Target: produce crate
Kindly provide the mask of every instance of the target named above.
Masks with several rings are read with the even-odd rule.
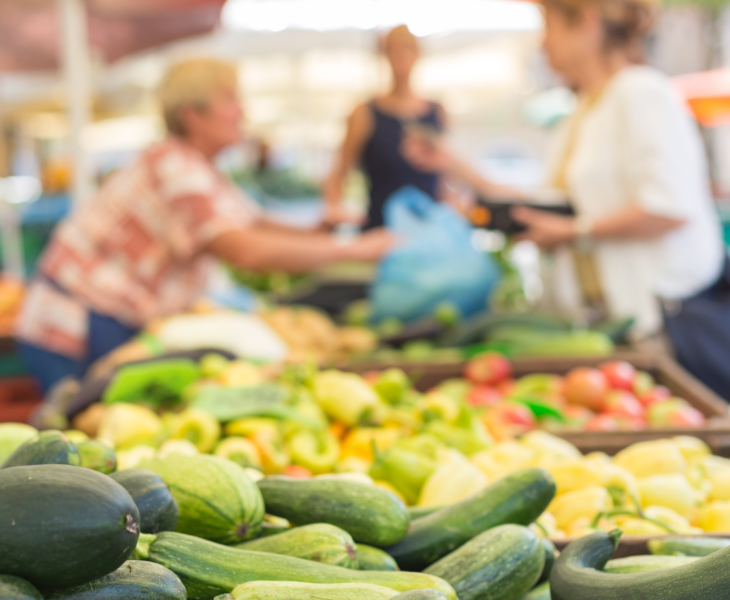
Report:
[[[33,379],[28,377],[16,377],[14,378],[6,378],[0,379],[0,423],[5,422],[27,422],[33,412],[42,400],[41,391]]]
[[[541,358],[520,358],[513,361],[514,376],[518,377],[532,373],[549,373],[563,375],[575,367],[584,366],[593,367],[610,360],[623,360],[651,374],[658,384],[666,386],[675,395],[684,399],[705,415],[708,420],[705,428],[680,429],[648,429],[643,431],[593,432],[554,432],[571,443],[585,453],[601,451],[611,455],[636,442],[665,438],[680,435],[692,435],[705,441],[716,455],[730,458],[730,411],[729,404],[687,372],[673,359],[667,355],[635,351],[620,351],[608,357]],[[437,364],[411,364],[405,363],[391,366],[400,367],[414,378],[416,387],[421,390],[427,390],[447,379],[462,376],[463,363]],[[353,364],[347,370],[362,372],[386,368],[381,363]]]

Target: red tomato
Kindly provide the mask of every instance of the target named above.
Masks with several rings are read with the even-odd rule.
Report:
[[[606,432],[613,431],[617,431],[621,429],[618,419],[609,415],[597,415],[588,422],[585,429],[589,431],[597,432],[601,431]]]
[[[300,479],[304,479],[312,477],[312,473],[306,468],[302,466],[296,465],[289,465],[283,470],[283,474],[291,477]]]
[[[632,365],[624,361],[613,361],[604,363],[599,366],[599,370],[604,374],[610,387],[614,389],[621,389],[629,391],[633,391],[634,387],[634,382],[636,375],[636,370]]]
[[[645,419],[645,408],[639,400],[630,392],[623,390],[616,390],[608,393],[605,400],[604,409],[605,414],[620,418],[635,419]]]
[[[476,385],[469,393],[467,397],[467,401],[471,406],[478,407],[483,407],[494,406],[503,400],[503,395],[496,389],[494,387],[482,385]]]
[[[636,431],[642,431],[646,429],[647,423],[645,419],[639,418],[617,418],[621,430]]]
[[[639,396],[639,401],[646,407],[648,407],[659,402],[665,401],[672,397],[671,391],[667,388],[663,386],[655,386],[642,396]]]
[[[532,429],[535,427],[535,419],[533,414],[526,406],[519,404],[506,402],[495,406],[485,412],[481,417],[482,421],[495,439],[499,441],[512,438]]]
[[[700,411],[691,406],[687,405],[688,406],[681,407],[669,414],[669,418],[670,426],[678,428],[690,428],[703,427],[706,423],[706,418]]]
[[[491,385],[495,385],[510,378],[512,373],[512,369],[511,364],[505,356],[495,352],[488,352],[477,356],[468,362],[465,369],[465,378],[476,384]]]
[[[609,389],[608,382],[604,374],[600,371],[596,369],[586,368],[577,368],[570,371],[565,378],[565,396],[568,403],[586,407],[596,411],[601,411],[607,393]]]
[[[501,393],[504,397],[508,397],[513,393],[516,383],[514,379],[508,379],[499,383],[494,386],[497,391]]]
[[[636,397],[640,398],[648,393],[651,389],[655,387],[655,380],[650,374],[644,371],[637,371],[633,384],[632,390]]]

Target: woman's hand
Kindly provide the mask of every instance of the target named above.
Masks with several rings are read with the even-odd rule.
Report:
[[[379,228],[365,232],[354,240],[351,245],[342,247],[346,252],[347,258],[357,260],[370,261],[374,262],[383,258],[396,244],[396,238],[384,228]]]
[[[550,249],[560,245],[572,242],[576,237],[576,218],[557,215],[544,211],[520,206],[514,208],[511,213],[514,219],[528,228],[526,232],[520,235],[520,239],[532,241],[542,248]]]

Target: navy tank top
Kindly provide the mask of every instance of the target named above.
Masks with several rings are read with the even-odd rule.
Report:
[[[370,102],[369,106],[374,120],[373,132],[364,149],[361,165],[369,181],[370,204],[365,229],[383,226],[383,206],[389,196],[404,186],[411,185],[420,189],[431,197],[436,198],[439,178],[437,174],[421,172],[413,168],[401,154],[401,143],[404,131],[404,124],[412,120],[440,131],[444,130],[437,104],[430,103],[428,111],[421,116],[408,121],[384,112],[377,107],[375,102]]]

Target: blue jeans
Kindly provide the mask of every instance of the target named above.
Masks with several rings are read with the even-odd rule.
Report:
[[[82,377],[90,365],[98,359],[107,354],[133,337],[139,332],[135,329],[131,328],[112,317],[90,311],[88,329],[88,349],[87,356],[82,359],[74,359],[21,341],[17,342],[21,356],[32,375],[38,379],[45,394],[56,383],[67,376]]]

